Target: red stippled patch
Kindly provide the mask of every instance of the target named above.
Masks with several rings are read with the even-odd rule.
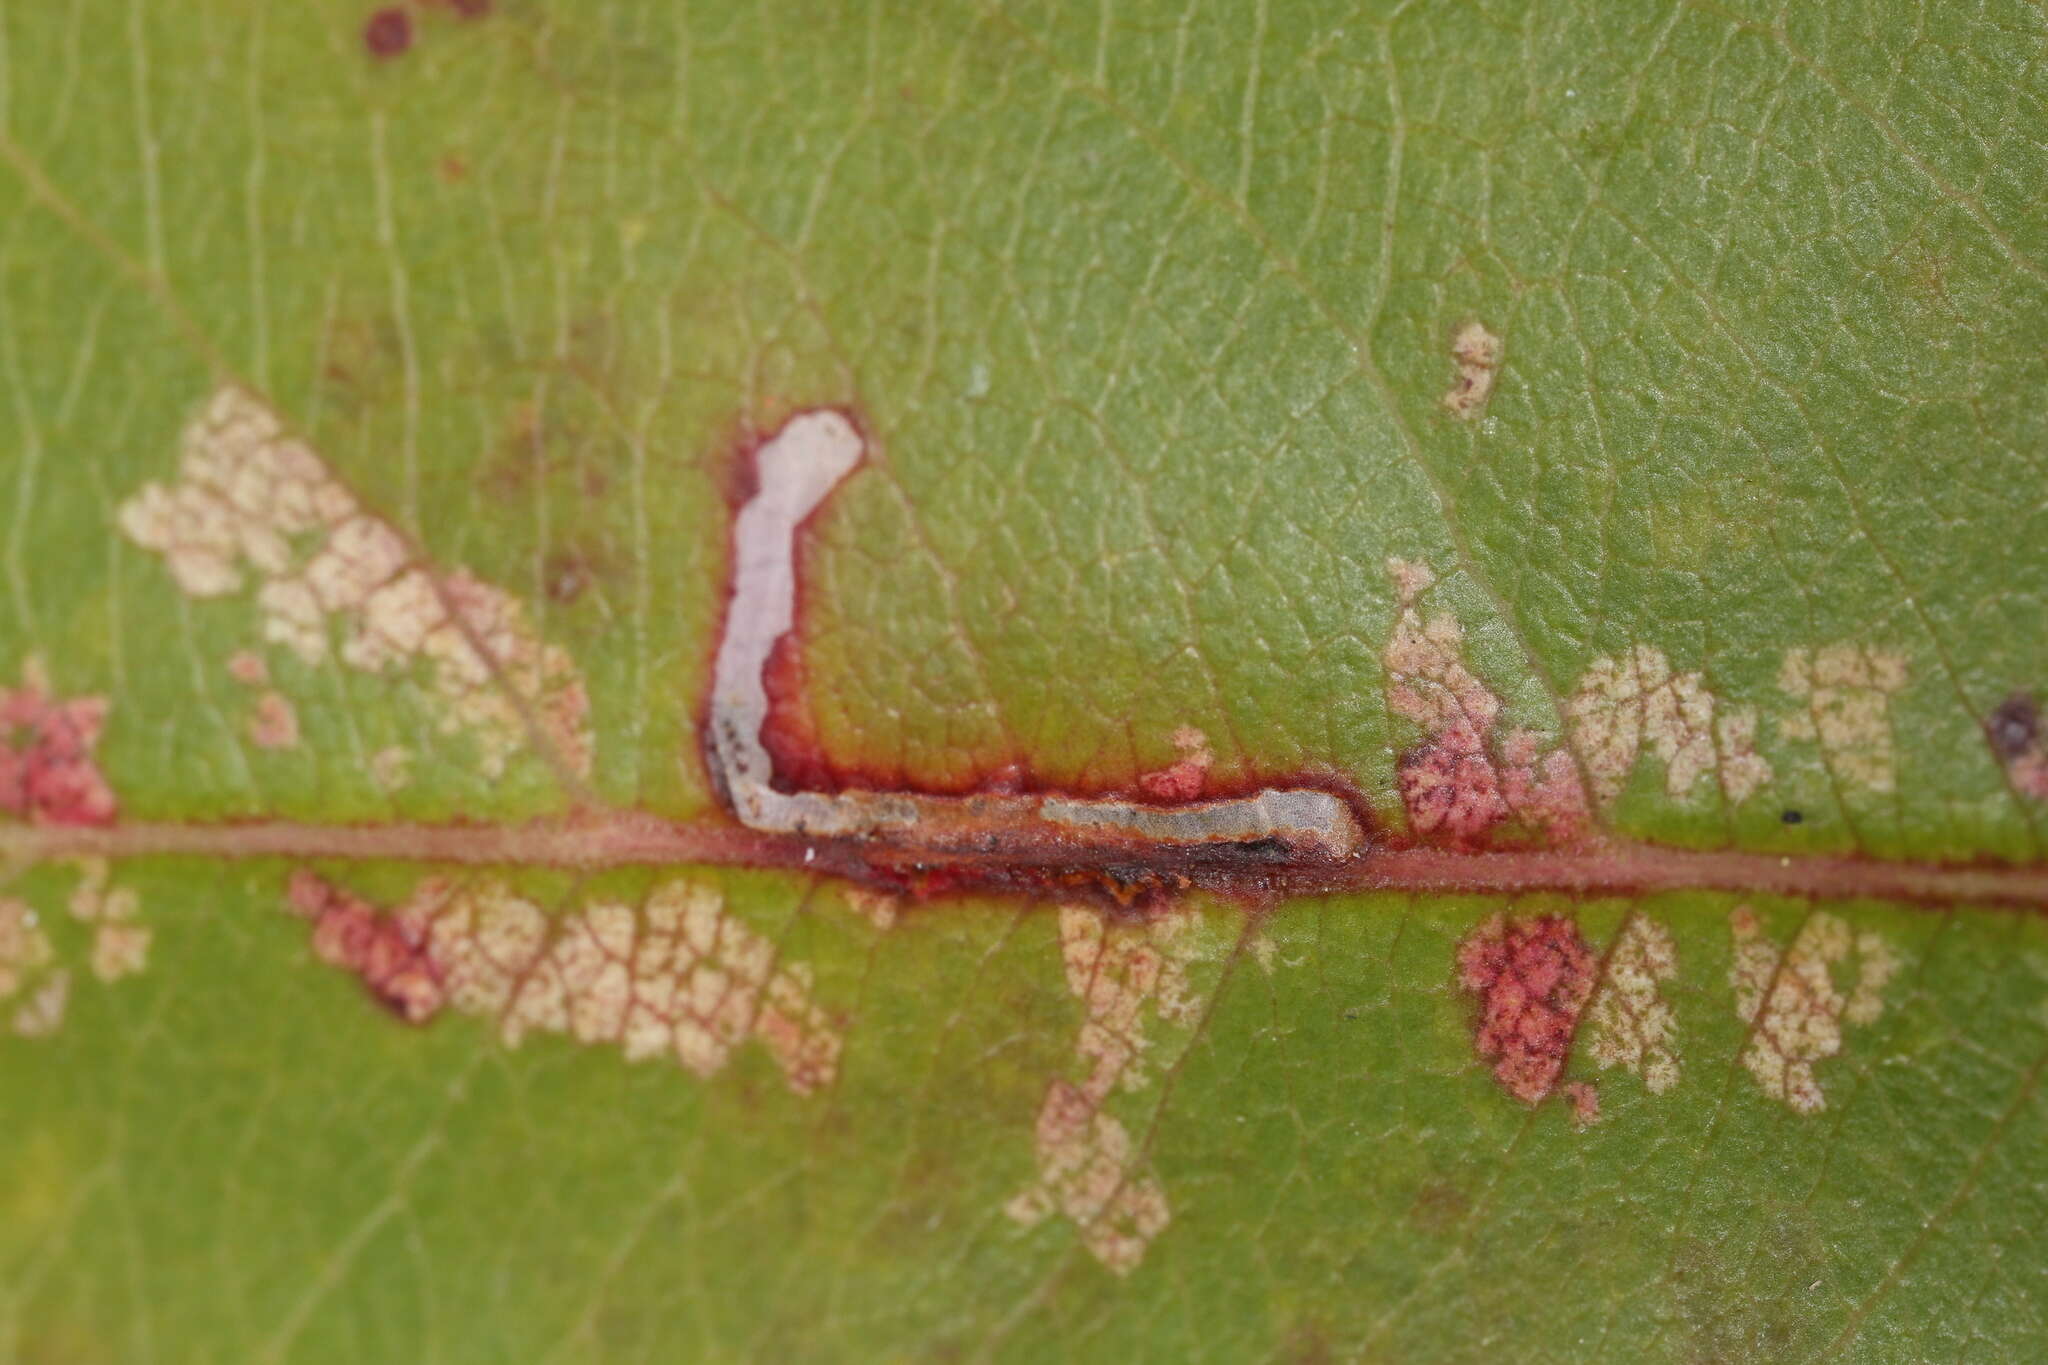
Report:
[[[388,59],[400,55],[410,47],[412,40],[412,26],[410,18],[403,10],[396,7],[387,7],[371,13],[363,29],[363,41],[366,49],[378,59]]]
[[[444,968],[430,953],[430,924],[426,917],[401,910],[388,915],[303,869],[294,873],[288,889],[288,905],[297,914],[313,922],[313,949],[323,961],[358,974],[374,996],[409,1023],[424,1023],[445,1003]]]
[[[1461,844],[1474,843],[1510,814],[1491,758],[1474,726],[1460,717],[1428,742],[1404,753],[1399,765],[1399,781],[1403,801],[1414,833]]]
[[[1589,1082],[1578,1081],[1568,1083],[1562,1087],[1562,1092],[1570,1108],[1574,1124],[1581,1128],[1590,1127],[1602,1121],[1598,1089]]]
[[[1588,820],[1585,793],[1570,755],[1561,745],[1546,750],[1544,737],[1528,729],[1501,730],[1503,702],[1463,661],[1463,629],[1451,614],[1440,611],[1424,616],[1418,603],[1437,581],[1427,565],[1395,558],[1387,563],[1402,608],[1382,656],[1388,677],[1387,709],[1422,730],[1424,740],[1402,754],[1398,767],[1399,789],[1412,834],[1427,842],[1457,848],[1480,847],[1506,835],[1510,842],[1538,837],[1557,845],[1583,838]]]
[[[1543,1100],[1556,1086],[1568,1056],[1578,1020],[1592,991],[1598,962],[1572,919],[1554,914],[1511,920],[1496,914],[1477,926],[1459,945],[1457,961],[1461,987],[1479,996],[1480,1010],[1475,1031],[1475,1049],[1509,1093],[1531,1105]]]
[[[55,700],[38,664],[24,666],[21,687],[0,692],[0,809],[35,823],[66,825],[103,825],[112,822],[116,812],[115,796],[97,766],[93,756],[104,726],[108,703],[100,696]]]

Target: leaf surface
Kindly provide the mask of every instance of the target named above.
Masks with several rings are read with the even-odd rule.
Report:
[[[2034,697],[2048,682],[2045,26],[2029,6],[1153,8],[478,4],[94,4],[0,10],[0,1096],[0,1353],[15,1360],[1004,1359],[2026,1360],[2045,1329],[2048,753]],[[1188,802],[1303,785],[1344,795],[1371,847],[1341,866],[1210,864],[931,867],[740,827],[721,799],[700,739],[729,608],[734,512],[761,491],[753,455],[794,415],[823,407],[857,421],[866,459],[796,536],[797,627],[773,665],[785,786]]]

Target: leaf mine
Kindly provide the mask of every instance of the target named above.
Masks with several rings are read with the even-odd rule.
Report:
[[[1751,1026],[1741,1061],[1765,1093],[1801,1114],[1825,1109],[1825,1098],[1814,1069],[1816,1063],[1841,1052],[1845,1025],[1869,1025],[1883,1013],[1882,991],[1900,964],[1887,943],[1872,930],[1853,934],[1842,918],[1826,912],[1813,912],[1784,951],[1763,935],[1758,918],[1746,905],[1730,913],[1734,958],[1730,971],[1738,1017]],[[1855,970],[1847,993],[1836,984],[1836,966],[1853,962]]]
[[[796,557],[799,530],[864,459],[865,439],[846,414],[815,408],[793,416],[754,453],[755,485],[733,524],[731,595],[716,655],[704,753],[714,781],[741,822],[756,830],[824,838],[861,838],[920,852],[1066,861],[1152,850],[1280,847],[1299,856],[1340,859],[1359,851],[1365,840],[1355,817],[1340,797],[1309,788],[1265,788],[1245,797],[1168,804],[1097,797],[989,791],[962,797],[904,791],[790,789],[763,739],[773,710],[768,680],[779,651],[793,646],[797,596]],[[1190,751],[1165,780],[1176,792],[1189,786],[1206,767]]]
[[[263,641],[282,648],[308,668],[340,664],[367,674],[419,673],[436,727],[474,742],[482,775],[494,778],[539,735],[548,756],[581,778],[589,775],[592,749],[585,686],[568,654],[538,637],[518,599],[460,569],[444,570],[419,560],[393,525],[366,511],[308,446],[288,434],[276,414],[251,393],[232,384],[217,390],[184,432],[178,481],[149,485],[119,508],[119,526],[132,542],[159,554],[181,590],[198,599],[254,593]],[[252,717],[252,738],[262,747],[289,747],[297,724],[281,691]],[[270,672],[261,658],[244,649],[229,660],[230,673],[255,685]]]
[[[495,879],[462,885],[438,876],[424,880],[389,913],[301,868],[290,881],[286,909],[311,923],[313,950],[321,960],[358,975],[373,995],[408,1023],[425,1023],[445,1008],[495,1021],[503,1043],[515,1047],[530,1033],[562,1034],[582,1043],[616,1045],[630,1061],[666,1057],[701,1078],[719,1073],[738,1046],[756,1039],[770,1052],[792,1092],[805,1095],[834,1082],[843,1038],[831,1019],[812,1000],[810,967],[778,962],[774,945],[731,916],[719,891],[687,881],[664,881],[639,906],[597,901],[567,915],[551,915]]]

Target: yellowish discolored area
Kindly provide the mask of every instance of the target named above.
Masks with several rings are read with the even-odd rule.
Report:
[[[1780,734],[1787,739],[1817,743],[1838,782],[1879,794],[1894,790],[1894,746],[1890,713],[1891,699],[1906,686],[1909,671],[1903,654],[1854,643],[1837,643],[1817,649],[1795,648],[1785,652],[1779,676],[1779,688],[1800,706],[1779,721]]]
[[[1852,932],[1844,920],[1828,912],[1814,912],[1784,950],[1764,936],[1754,912],[1745,905],[1730,914],[1735,957],[1730,971],[1738,1016],[1751,1026],[1741,1061],[1765,1092],[1801,1114],[1825,1109],[1825,1099],[1814,1065],[1841,1052],[1845,1025],[1868,1025],[1882,1015],[1882,991],[1899,966],[1889,945],[1874,931]],[[1851,983],[1846,991],[1837,983],[1837,967],[1854,963]]]
[[[1034,1131],[1038,1179],[1004,1206],[1010,1217],[1030,1227],[1056,1213],[1073,1222],[1090,1254],[1115,1274],[1127,1274],[1142,1261],[1147,1246],[1170,1222],[1170,1206],[1157,1176],[1143,1169],[1126,1126],[1103,1108],[1113,1091],[1141,1089],[1150,1083],[1148,1018],[1184,1030],[1196,1023],[1197,1004],[1189,989],[1187,966],[1193,955],[1194,915],[1178,911],[1141,923],[1110,922],[1087,906],[1064,906],[1058,914],[1062,963],[1070,992],[1084,1004],[1085,1016],[1075,1049],[1085,1074],[1079,1082],[1058,1077],[1049,1084]]]
[[[1645,747],[1665,764],[1667,795],[1682,799],[1692,794],[1702,779],[1713,778],[1729,801],[1743,801],[1771,779],[1770,763],[1754,751],[1758,719],[1753,709],[1734,710],[1721,705],[1697,672],[1674,672],[1661,649],[1640,644],[1618,657],[1598,659],[1582,676],[1565,706],[1573,741],[1600,801],[1611,802],[1619,795]]]
[[[539,639],[517,598],[458,569],[449,572],[421,562],[394,526],[365,510],[307,445],[288,435],[276,414],[247,390],[231,385],[219,389],[185,431],[178,482],[148,485],[119,508],[119,526],[132,542],[160,554],[179,587],[195,598],[230,596],[254,588],[263,638],[316,668],[337,656],[346,667],[371,674],[420,666],[440,730],[472,738],[484,776],[501,776],[509,759],[539,739],[548,757],[581,777],[590,773],[592,745],[584,683],[566,652]],[[291,748],[298,730],[281,692],[260,698],[248,729],[259,748]],[[260,657],[242,650],[228,661],[230,675],[252,686],[267,681],[269,670]]]
[[[314,924],[314,949],[324,961],[359,974],[377,995],[415,1023],[445,1008],[493,1019],[505,1044],[515,1047],[532,1034],[561,1034],[583,1043],[617,1045],[631,1061],[666,1058],[705,1078],[723,1069],[735,1047],[756,1039],[768,1049],[794,1092],[809,1093],[834,1082],[843,1039],[833,1021],[812,1001],[809,966],[780,962],[773,943],[728,914],[722,893],[694,882],[668,881],[655,888],[641,906],[601,901],[555,916],[495,878],[467,884],[429,877],[388,914],[304,871],[295,878],[288,906]]]
[[[1677,974],[1676,948],[1668,928],[1640,913],[1628,917],[1609,951],[1603,975],[1589,1012],[1589,1053],[1602,1069],[1618,1067],[1637,1073],[1651,1093],[1664,1093],[1675,1086],[1681,1073],[1675,1049],[1676,1022],[1671,1005],[1664,997],[1661,986]]]

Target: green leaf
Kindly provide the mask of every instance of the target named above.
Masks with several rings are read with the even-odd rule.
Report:
[[[113,3],[0,8],[0,1360],[1188,1359],[2030,1360],[2048,1317],[2048,933],[2047,681],[2048,24],[2030,7],[1079,7]],[[864,457],[791,541],[798,622],[771,668],[778,782],[857,804],[920,795],[916,819],[863,838],[815,839],[735,818],[704,742],[717,658],[756,605],[732,600],[734,517],[771,482],[756,453],[818,408],[852,418]],[[1276,836],[1212,846],[1032,834],[1040,797],[1176,808],[1277,790],[1337,793],[1366,846],[1341,859]],[[986,843],[937,842],[968,810]]]

